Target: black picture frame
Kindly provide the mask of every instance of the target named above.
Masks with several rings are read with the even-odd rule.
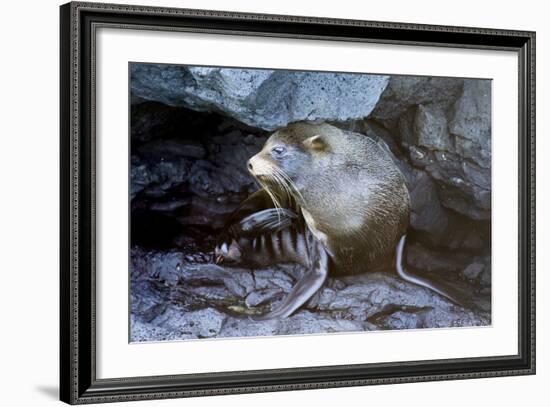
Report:
[[[61,182],[60,211],[60,399],[68,403],[75,404],[319,388],[531,374],[535,373],[535,32],[320,18],[120,5],[73,2],[60,6],[60,114]],[[519,268],[519,352],[515,355],[429,361],[399,362],[198,374],[102,379],[96,379],[95,306],[95,144],[95,98],[94,41],[95,29],[101,26],[115,26],[135,30],[164,30],[330,40],[516,51],[519,57],[519,192]]]

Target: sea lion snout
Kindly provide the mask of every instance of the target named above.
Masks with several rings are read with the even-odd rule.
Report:
[[[248,160],[247,164],[247,168],[251,175],[258,178],[262,178],[262,177],[270,174],[271,172],[269,164],[265,162],[265,160],[257,154]]]
[[[257,163],[255,163],[256,157],[256,155],[252,157],[247,161],[247,168],[251,175],[255,176],[256,175],[255,171],[257,168]]]

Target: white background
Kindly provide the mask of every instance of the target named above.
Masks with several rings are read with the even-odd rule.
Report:
[[[3,22],[1,26],[2,58],[0,81],[2,107],[0,161],[1,201],[0,205],[1,261],[0,307],[3,325],[0,340],[0,359],[3,384],[0,399],[4,405],[43,405],[56,403],[58,374],[58,76],[58,1],[11,2],[2,8]],[[542,405],[548,392],[545,387],[550,379],[547,343],[549,330],[545,310],[550,307],[550,301],[541,294],[549,282],[544,270],[550,260],[548,253],[550,218],[544,211],[550,192],[543,176],[550,171],[550,164],[542,158],[550,152],[549,140],[541,135],[550,132],[548,119],[543,114],[548,108],[549,81],[543,74],[548,71],[548,39],[550,35],[542,2],[464,1],[450,5],[443,2],[409,1],[360,2],[349,0],[331,2],[284,0],[265,2],[232,0],[231,6],[222,0],[158,1],[155,5],[160,5],[350,18],[536,30],[538,35],[538,149],[538,280],[538,376],[505,378],[310,391],[231,396],[185,400],[190,406],[214,406],[220,403],[243,406],[298,404],[333,405],[339,403],[407,405],[460,406],[472,404],[516,405],[527,402],[531,405]],[[147,402],[151,405],[181,405],[181,400]],[[138,4],[153,4],[134,0]]]

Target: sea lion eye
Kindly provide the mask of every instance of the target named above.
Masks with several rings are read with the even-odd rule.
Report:
[[[271,151],[272,155],[277,158],[279,158],[283,156],[286,152],[287,151],[286,147],[279,145],[275,146],[271,149]]]

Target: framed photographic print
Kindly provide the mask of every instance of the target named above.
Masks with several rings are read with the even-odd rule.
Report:
[[[533,32],[87,3],[61,5],[61,400],[72,404],[530,374],[535,373],[535,36]]]

